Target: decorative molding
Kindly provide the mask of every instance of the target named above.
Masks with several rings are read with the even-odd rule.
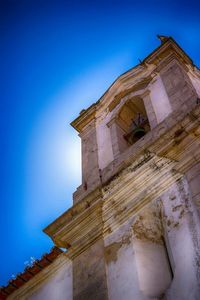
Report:
[[[81,113],[78,118],[76,118],[72,123],[71,121],[71,126],[75,129],[80,133],[81,133],[88,124],[90,124],[91,121],[95,119],[96,110],[96,106],[94,103],[90,108]]]

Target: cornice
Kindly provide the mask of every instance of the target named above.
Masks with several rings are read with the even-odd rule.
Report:
[[[75,129],[80,133],[82,133],[82,132],[87,125],[90,124],[91,121],[95,119],[96,108],[96,104],[93,104],[90,108],[90,109],[85,110],[81,112],[79,116],[73,121],[71,122],[71,126]]]
[[[57,238],[64,241],[66,240],[71,242],[71,246],[68,251],[69,259],[73,259],[93,244],[99,239],[103,238],[103,229],[102,210],[103,202],[101,197],[98,202],[89,207],[86,211],[70,224],[66,224],[66,227],[57,234],[61,235]]]
[[[102,192],[100,188],[97,188],[86,196],[83,200],[74,205],[70,208],[64,213],[60,216],[54,221],[45,228],[43,230],[44,232],[52,238],[52,237],[55,233],[56,232],[60,230],[65,223],[68,223],[76,219],[77,215],[81,214],[89,207],[94,203],[99,200],[102,196]]]
[[[85,198],[85,199],[78,203],[62,215],[47,227],[43,231],[48,234],[56,245],[60,247],[68,248],[68,257],[73,258],[80,253],[92,243],[99,238],[102,234],[102,193],[101,189],[97,189]]]

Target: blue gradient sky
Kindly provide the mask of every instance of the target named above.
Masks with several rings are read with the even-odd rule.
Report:
[[[196,64],[200,67],[200,1],[125,1],[66,1],[9,0],[1,2],[1,93],[1,184],[0,225],[1,230],[0,263],[0,285],[5,284],[11,275],[23,270],[25,261],[30,260],[31,256],[38,258],[52,246],[51,240],[41,230],[72,205],[72,193],[80,183],[80,142],[76,132],[68,125],[78,114],[80,110],[87,107],[100,97],[117,76],[138,63],[138,58],[142,59],[160,44],[155,34],[172,35],[192,58]]]

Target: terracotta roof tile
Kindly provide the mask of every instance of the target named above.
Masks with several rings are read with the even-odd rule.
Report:
[[[0,300],[4,300],[5,299],[12,293],[23,285],[31,279],[43,269],[49,265],[63,252],[60,248],[56,247],[53,247],[49,253],[43,255],[40,260],[36,260],[31,266],[25,268],[24,272],[17,275],[15,279],[10,280],[6,287],[4,286],[0,288]]]

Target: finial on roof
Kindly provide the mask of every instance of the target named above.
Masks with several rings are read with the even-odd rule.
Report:
[[[157,35],[158,38],[161,42],[162,43],[168,40],[170,38],[167,36],[161,35]]]

